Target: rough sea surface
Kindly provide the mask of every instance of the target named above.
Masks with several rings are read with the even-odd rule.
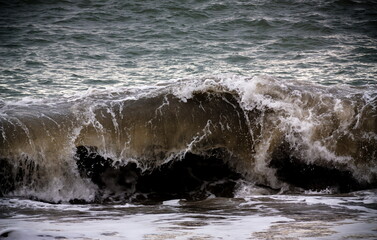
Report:
[[[76,93],[92,87],[109,87],[132,86],[136,84],[152,84],[160,80],[232,73],[243,75],[269,75],[280,79],[308,81],[326,84],[345,83],[355,85],[375,84],[377,53],[376,44],[377,30],[376,1],[356,1],[346,0],[332,1],[285,1],[271,0],[249,1],[207,1],[203,0],[181,1],[57,1],[36,0],[24,1],[9,1],[0,2],[0,62],[1,78],[0,93],[3,98],[42,97]]]
[[[377,1],[349,0],[310,1],[292,0],[224,1],[200,0],[183,1],[59,0],[0,0],[0,239],[377,239]]]

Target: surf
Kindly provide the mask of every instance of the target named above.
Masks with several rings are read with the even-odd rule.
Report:
[[[53,202],[82,202],[160,200],[183,198],[195,200],[212,196],[229,197],[234,196],[240,184],[245,182],[268,189],[273,192],[330,189],[334,192],[346,192],[377,187],[376,145],[377,141],[377,96],[375,86],[360,88],[345,85],[327,86],[295,81],[283,81],[266,76],[248,77],[234,75],[172,80],[149,86],[96,90],[59,99],[27,99],[3,102],[0,109],[0,156],[1,196],[19,196]]]

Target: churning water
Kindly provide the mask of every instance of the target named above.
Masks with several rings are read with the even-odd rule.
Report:
[[[191,1],[15,1],[0,2],[0,238],[11,239],[313,239],[375,239],[377,235],[377,79],[377,1],[300,1],[296,0],[228,1]]]

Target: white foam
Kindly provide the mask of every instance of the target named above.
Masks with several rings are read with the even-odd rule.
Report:
[[[38,236],[38,232],[37,232],[32,229],[28,229],[12,228],[8,228],[0,232],[0,236],[1,235],[7,236],[3,238],[5,239],[14,240],[26,240],[24,239],[33,240],[39,240],[44,239],[40,236]]]
[[[199,214],[195,218],[179,214],[137,214],[135,215],[127,215],[116,218],[110,218],[97,216],[93,219],[64,218],[57,221],[42,220],[37,218],[28,220],[12,219],[8,219],[6,224],[4,220],[0,220],[0,226],[11,225],[17,226],[16,230],[10,236],[15,239],[53,239],[58,237],[72,239],[80,238],[91,239],[135,239],[162,238],[187,239],[209,237],[219,239],[245,239],[249,237],[252,232],[267,230],[271,224],[278,221],[291,221],[287,218],[255,215],[245,216],[227,216],[225,220],[217,219],[217,215],[212,216],[214,220],[210,220],[211,216],[207,214],[203,214],[203,221],[198,220]]]
[[[148,206],[127,204],[123,205],[95,205],[91,204],[79,205],[43,203],[29,200],[11,199],[0,199],[0,206],[4,211],[6,218],[0,220],[0,233],[9,232],[10,239],[54,239],[58,238],[77,239],[189,239],[197,238],[203,239],[247,239],[251,238],[264,239],[268,236],[282,236],[285,232],[288,237],[315,239],[322,237],[326,239],[356,238],[360,235],[364,239],[373,239],[377,236],[375,232],[375,222],[377,211],[363,206],[376,198],[375,191],[362,191],[345,196],[324,195],[252,195],[243,199],[236,199],[216,198],[194,203],[185,201],[175,200],[166,201],[161,205]],[[306,233],[314,227],[321,228],[314,235],[313,231],[311,237],[307,237]],[[326,215],[334,213],[334,218],[326,219]],[[313,216],[311,220],[308,215]]]
[[[171,206],[175,207],[180,206],[180,201],[182,200],[178,199],[174,199],[172,200],[168,200],[163,202],[163,205],[167,206]]]

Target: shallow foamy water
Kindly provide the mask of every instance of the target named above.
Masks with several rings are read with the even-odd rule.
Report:
[[[303,195],[263,195],[245,196],[241,198],[211,198],[201,201],[191,202],[183,200],[174,200],[166,201],[160,204],[144,205],[122,204],[99,205],[95,204],[76,205],[66,204],[52,204],[14,198],[3,198],[0,202],[1,213],[0,230],[4,239],[356,239],[377,239],[377,227],[375,221],[377,217],[376,190],[370,190],[344,195],[309,194]]]

